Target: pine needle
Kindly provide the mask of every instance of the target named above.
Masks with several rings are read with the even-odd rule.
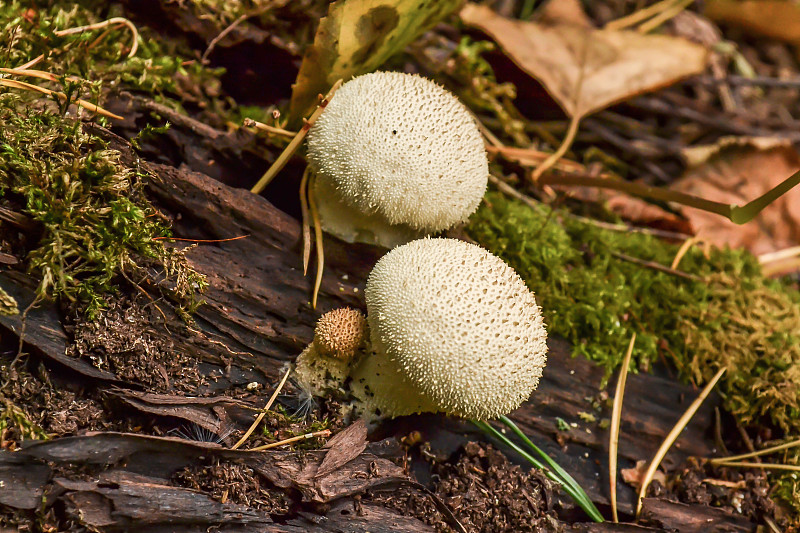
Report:
[[[710,463],[715,464],[738,461],[742,459],[747,459],[757,457],[800,446],[800,439],[799,439],[786,443],[744,454],[719,458],[713,458],[709,460]]]
[[[323,430],[315,432],[309,433],[293,437],[276,442],[260,446],[247,450],[253,452],[258,451],[262,451],[273,448],[299,441],[319,437],[326,437],[330,436],[331,432],[330,430]]]
[[[243,444],[244,444],[265,416],[266,413],[270,408],[276,399],[279,393],[282,389],[291,372],[291,368],[289,368],[271,397],[270,398],[262,411],[248,430],[242,437],[231,449],[238,449]]]
[[[609,443],[609,460],[610,494],[612,516],[613,522],[618,523],[617,500],[617,493],[616,489],[617,481],[617,468],[619,432],[621,421],[621,414],[626,381],[632,353],[636,337],[635,331],[632,336],[620,371],[615,394],[610,428]]]
[[[636,514],[637,520],[641,512],[642,501],[658,467],[675,441],[694,415],[726,370],[726,368],[721,368],[701,392],[681,417],[667,436],[658,450],[647,469],[643,478],[637,499]]]

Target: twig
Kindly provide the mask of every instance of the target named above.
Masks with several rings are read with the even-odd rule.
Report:
[[[243,121],[243,127],[253,127],[259,130],[264,131],[268,133],[289,137],[293,137],[298,134],[295,132],[272,126],[263,123],[250,118],[245,118]]]
[[[133,40],[130,51],[128,55],[129,58],[133,57],[136,53],[138,49],[138,44],[139,34],[135,25],[128,19],[121,17],[115,17],[105,21],[93,24],[54,31],[54,34],[58,36],[63,36],[81,33],[92,30],[105,28],[112,25],[118,24],[125,25],[132,32]]]
[[[609,466],[610,498],[611,502],[612,518],[615,523],[619,523],[617,508],[617,468],[619,432],[621,421],[621,414],[624,394],[628,370],[636,337],[635,331],[631,338],[620,372],[617,384],[612,411],[612,415],[609,438]]]
[[[694,281],[700,282],[704,280],[702,277],[664,266],[659,263],[640,259],[620,252],[611,252],[611,255],[620,259],[666,273]]]
[[[737,224],[743,224],[750,221],[756,216],[768,205],[800,183],[800,170],[761,196],[742,206],[727,204],[706,199],[673,190],[649,186],[638,183],[622,180],[572,175],[552,175],[542,176],[539,180],[539,184],[546,184],[575,185],[611,189],[642,197],[666,201],[670,201],[723,216]]]
[[[261,412],[257,417],[252,425],[237,443],[233,445],[231,449],[238,449],[243,444],[244,444],[259,424],[263,419],[283,387],[291,372],[291,368],[289,368],[274,392]]]
[[[300,146],[308,132],[315,122],[325,109],[337,90],[344,81],[340,79],[335,83],[327,94],[320,102],[317,108],[305,122],[303,126],[273,164],[250,191],[256,194],[261,193],[264,189],[285,165],[289,159]]]
[[[727,368],[721,368],[684,413],[669,433],[656,453],[643,476],[637,499],[636,512],[636,519],[640,516],[642,505],[642,501],[657,469],[671,447],[680,434],[699,408],[702,403],[725,372]]]

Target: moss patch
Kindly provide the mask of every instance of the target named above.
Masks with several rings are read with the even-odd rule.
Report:
[[[603,365],[609,373],[620,365],[632,333],[638,333],[633,363],[636,369],[648,369],[659,357],[671,361],[685,378],[701,386],[721,367],[729,369],[718,387],[726,408],[745,424],[765,424],[789,435],[800,435],[800,292],[763,277],[755,257],[744,251],[712,248],[707,259],[699,249],[691,249],[679,264],[682,271],[698,276],[699,280],[685,279],[622,259],[624,255],[669,266],[679,248],[649,235],[610,231],[542,205],[538,210],[496,193],[489,193],[467,228],[468,235],[509,263],[526,281],[542,307],[550,333],[564,337],[573,343],[575,355],[581,354]],[[778,477],[782,494],[800,493],[800,483],[789,475]]]

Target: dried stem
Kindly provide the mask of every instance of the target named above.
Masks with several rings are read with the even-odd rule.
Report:
[[[321,101],[317,108],[305,122],[303,126],[273,164],[250,191],[256,194],[260,194],[285,165],[293,154],[297,151],[308,132],[315,122],[325,109],[343,80],[338,80],[327,94]]]
[[[105,21],[93,24],[55,31],[54,34],[58,36],[63,36],[75,34],[98,29],[106,28],[113,25],[124,25],[132,32],[132,40],[131,49],[128,55],[129,58],[135,56],[138,49],[138,44],[139,34],[135,25],[128,19],[121,17],[115,17]]]

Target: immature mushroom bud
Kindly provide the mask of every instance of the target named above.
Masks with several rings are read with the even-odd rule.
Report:
[[[367,337],[367,325],[364,316],[360,311],[349,308],[339,308],[324,314],[317,322],[313,341],[300,355],[295,364],[295,378],[300,385],[310,392],[320,395],[340,387],[348,375],[350,361],[364,345]]]
[[[478,420],[494,418],[516,409],[536,389],[546,362],[546,330],[533,294],[514,270],[497,257],[476,245],[452,239],[421,239],[393,249],[376,264],[367,281],[366,296],[372,353],[351,373],[353,393],[365,404],[365,409],[386,416],[397,416],[423,411],[438,411]]]
[[[365,316],[359,311],[351,308],[339,308],[325,314],[318,320],[315,330],[314,342],[320,354],[346,361],[352,359],[358,349],[363,345],[367,332]]]
[[[308,134],[308,161],[317,175],[314,188],[323,228],[345,240],[375,243],[390,247],[427,234],[444,230],[467,219],[476,209],[485,192],[488,178],[488,164],[482,138],[473,117],[453,95],[433,82],[419,76],[393,72],[378,72],[357,77],[342,85]]]

